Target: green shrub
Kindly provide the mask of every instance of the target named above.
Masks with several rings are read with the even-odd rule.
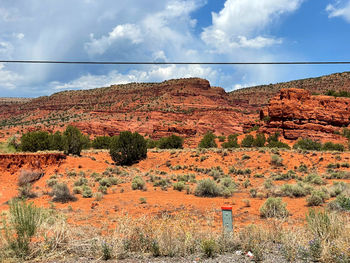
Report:
[[[110,144],[112,139],[112,137],[108,136],[97,136],[92,142],[92,147],[95,149],[108,149],[110,148]]]
[[[266,179],[264,182],[264,188],[267,189],[271,189],[274,185],[271,179],[269,178],[270,179]]]
[[[225,136],[218,136],[219,142],[225,142],[226,138]]]
[[[30,244],[33,238],[37,232],[42,222],[42,213],[41,209],[36,207],[31,203],[28,204],[24,201],[12,200],[9,204],[9,209],[10,215],[9,222],[4,221],[4,229],[5,234],[4,236],[10,247],[14,251],[18,257],[24,257],[28,255],[30,248]]]
[[[166,187],[170,184],[170,180],[168,179],[162,179],[155,181],[153,184],[154,187]]]
[[[258,147],[264,147],[266,142],[266,139],[265,134],[261,133],[257,133],[259,134],[256,134],[256,138],[254,139],[253,146]]]
[[[271,164],[277,166],[283,166],[283,159],[279,156],[275,154],[271,156]]]
[[[257,196],[257,189],[253,188],[251,188],[249,192],[251,197],[254,198]]]
[[[229,141],[231,141],[236,140],[239,135],[240,134],[232,134],[228,136],[227,139]]]
[[[200,148],[216,148],[217,146],[216,142],[215,141],[216,136],[211,132],[207,132],[204,136],[200,142],[198,146]]]
[[[20,142],[18,142],[18,138],[15,136],[10,136],[12,137],[8,138],[7,143],[8,151],[10,152],[14,152],[19,150],[20,148]]]
[[[217,245],[215,240],[213,239],[207,239],[202,241],[202,246],[201,244],[202,251],[205,256],[205,257],[210,258],[214,257],[217,250]]]
[[[295,185],[285,184],[281,187],[281,190],[284,196],[295,197],[303,197],[307,195],[308,193],[307,189],[305,189],[303,185],[299,183]]]
[[[276,174],[272,176],[273,180],[287,180],[294,179],[296,176],[294,171],[290,170],[286,173],[282,174]]]
[[[262,217],[267,218],[273,218],[271,217],[282,218],[288,216],[289,213],[288,212],[286,208],[286,203],[283,203],[281,198],[275,198],[271,197],[266,200],[266,201],[262,206],[260,209],[260,213]]]
[[[76,197],[71,194],[68,187],[65,183],[57,183],[53,188],[52,195],[53,193],[53,201],[56,202],[66,203],[70,201],[75,201],[76,199]]]
[[[220,184],[221,189],[220,191],[222,196],[226,197],[227,198],[231,196],[235,192],[237,188],[237,184],[229,177],[223,177]]]
[[[333,209],[345,211],[350,211],[350,197],[348,197],[343,194],[339,194],[336,198],[336,199],[332,201],[329,205],[330,208]]]
[[[107,194],[108,188],[109,187],[101,185],[98,187],[98,191],[104,194]]]
[[[56,179],[50,179],[46,181],[46,184],[50,187],[52,187],[58,183],[58,180]]]
[[[241,147],[252,147],[254,142],[254,137],[251,135],[246,135],[243,139],[241,143]]]
[[[298,168],[298,171],[301,172],[306,173],[308,170],[307,166],[305,164],[301,164]]]
[[[277,142],[279,141],[280,133],[278,132],[274,132],[276,133],[272,134],[267,138],[267,142],[269,143],[273,142]]]
[[[185,186],[185,183],[181,181],[179,182],[177,182],[173,184],[173,189],[182,192],[180,191],[184,190]]]
[[[135,176],[132,181],[131,187],[132,185],[132,190],[146,190],[146,185],[144,180],[139,176]]]
[[[64,138],[61,132],[57,131],[56,133],[52,134],[49,135],[49,149],[52,150],[56,150],[63,151],[64,149]]]
[[[242,183],[244,184],[242,184],[244,188],[249,188],[247,187],[251,186],[251,183],[249,179],[247,179]]]
[[[325,184],[325,183],[319,175],[315,174],[309,174],[304,178],[304,182],[313,184],[318,185],[320,185]]]
[[[92,189],[88,186],[84,185],[82,189],[82,197],[85,198],[91,198],[93,195]]]
[[[323,204],[325,202],[326,198],[326,194],[322,191],[318,190],[314,190],[309,197],[307,197],[306,201],[308,206],[319,206]]]
[[[329,90],[324,93],[324,94],[328,96],[341,97],[345,97],[349,98],[350,97],[350,93],[346,91],[340,91],[338,92],[334,90]]]
[[[18,189],[18,194],[19,198],[25,199],[28,198],[34,198],[38,196],[32,191],[32,184],[28,183],[29,184],[21,185]]]
[[[119,182],[118,178],[114,177],[109,177],[111,178],[108,178],[110,184],[113,185],[118,185],[119,183]]]
[[[21,140],[21,147],[22,151],[34,152],[48,150],[50,146],[49,135],[49,133],[45,131],[32,131],[34,132],[29,132],[22,135]]]
[[[198,184],[195,190],[195,194],[196,196],[209,197],[213,197],[220,196],[220,189],[217,184],[213,180],[209,179],[204,179],[206,180],[201,180]]]
[[[110,154],[113,161],[120,165],[130,165],[139,161],[147,157],[147,146],[146,141],[143,136],[142,136],[136,132],[134,133],[127,131],[120,133],[119,137],[113,137],[112,141],[110,145]]]
[[[74,187],[72,191],[74,195],[75,194],[82,194],[82,187],[78,186],[80,187]]]
[[[141,197],[139,198],[140,204],[146,204],[147,203],[147,199],[145,197]]]
[[[163,149],[182,149],[183,147],[183,138],[180,137],[175,135],[170,135],[172,136],[166,137],[161,138],[158,142],[158,148]]]
[[[106,242],[102,242],[101,246],[102,254],[102,259],[106,261],[112,258],[112,250],[113,250],[111,246]]]
[[[110,187],[111,186],[111,182],[110,182],[109,178],[102,178],[99,182],[100,185],[103,186]]]
[[[222,170],[223,169],[220,169],[213,167],[209,173],[209,176],[213,177],[214,180],[216,180],[223,176],[224,174]]]
[[[65,154],[71,154],[80,156],[80,154],[85,144],[88,142],[88,138],[84,137],[79,129],[73,126],[70,125],[69,124],[63,134],[64,140],[64,150]]]
[[[313,150],[320,151],[322,147],[322,144],[316,141],[314,141],[310,139],[306,138],[307,139],[301,139],[296,142],[293,147],[295,149],[309,150]]]
[[[223,143],[222,144],[222,148],[226,148],[224,149],[231,148],[239,148],[239,143],[238,145],[237,137],[230,137],[231,135],[228,137],[228,141]]]
[[[327,142],[322,146],[322,150],[327,151],[339,151],[343,152],[345,149],[344,145],[336,143],[328,142]]]
[[[306,219],[308,226],[308,228],[313,235],[314,236],[319,239],[324,240],[331,238],[339,234],[339,225],[337,224],[332,224],[333,219],[332,219],[330,214],[327,210],[321,211],[317,211],[313,209],[309,209],[307,216],[306,214]]]
[[[74,182],[74,186],[79,186],[86,185],[88,182],[89,181],[85,178],[79,178],[78,180]]]
[[[147,150],[148,149],[152,149],[157,147],[158,145],[158,141],[156,140],[154,140],[150,138],[146,139]]]
[[[274,142],[276,141],[272,141],[268,143],[267,146],[267,147],[272,148],[279,148],[290,149],[290,146],[287,144],[280,141]]]

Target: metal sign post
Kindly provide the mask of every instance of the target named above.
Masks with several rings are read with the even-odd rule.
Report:
[[[222,208],[221,206],[222,212],[223,227],[225,232],[233,232],[233,228],[232,211],[232,207],[227,206],[223,206]]]

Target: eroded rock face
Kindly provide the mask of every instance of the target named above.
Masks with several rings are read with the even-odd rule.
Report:
[[[0,154],[0,170],[8,171],[12,174],[23,168],[30,169],[44,169],[49,166],[56,166],[60,165],[63,160],[66,159],[66,155],[59,153],[45,153],[43,154]]]
[[[295,140],[301,137],[307,137],[317,139],[339,139],[339,135],[335,134],[335,132],[339,132],[342,127],[347,127],[350,123],[350,98],[336,98],[328,96],[312,96],[310,92],[302,89],[291,88],[289,89],[282,89],[278,95],[271,99],[268,108],[268,115],[270,118],[270,122],[263,127],[268,131],[282,130],[283,136],[287,139]]]

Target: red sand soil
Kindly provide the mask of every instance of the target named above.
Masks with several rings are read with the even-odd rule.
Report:
[[[34,192],[39,196],[33,200],[36,205],[46,207],[54,206],[57,210],[65,213],[70,223],[75,224],[90,224],[98,226],[105,225],[113,226],[113,217],[126,213],[134,217],[139,217],[145,215],[160,215],[164,213],[171,213],[186,212],[199,218],[203,217],[209,214],[214,214],[216,224],[221,224],[221,206],[226,205],[233,206],[233,211],[235,226],[241,226],[253,223],[261,223],[266,222],[260,217],[259,210],[266,198],[252,198],[249,193],[250,188],[261,188],[265,180],[273,173],[285,173],[289,170],[293,170],[303,164],[307,166],[309,170],[313,167],[317,167],[319,175],[324,173],[328,164],[349,162],[350,153],[333,153],[319,152],[301,153],[294,151],[286,151],[280,150],[280,155],[283,160],[283,166],[275,167],[271,164],[271,152],[258,150],[244,151],[205,151],[201,153],[199,151],[187,149],[188,150],[160,151],[152,150],[148,152],[148,158],[130,167],[118,167],[129,174],[124,177],[118,176],[126,182],[109,188],[107,193],[100,202],[92,198],[83,198],[80,194],[77,201],[64,204],[50,202],[52,198],[46,194],[52,190],[45,183],[51,176],[57,174],[60,182],[66,182],[72,190],[74,182],[80,177],[79,172],[84,172],[94,193],[98,191],[98,185],[90,175],[94,172],[101,174],[109,167],[115,167],[108,153],[103,151],[97,152],[86,152],[80,157],[69,156],[56,164],[43,164],[45,175],[33,185]],[[201,168],[210,168],[219,166],[223,169],[224,173],[228,173],[229,167],[233,166],[238,169],[250,168],[252,172],[251,176],[237,176],[231,175],[235,181],[241,183],[247,179],[253,184],[246,189],[241,185],[231,198],[204,198],[173,190],[171,186],[166,192],[159,187],[153,187],[152,182],[147,182],[147,191],[131,190],[131,181],[134,176],[141,175],[145,181],[149,178],[146,173],[169,178],[173,175],[184,174],[195,174],[197,181],[210,176],[189,170],[190,165]],[[20,169],[11,173],[0,164],[0,210],[8,209],[6,202],[17,195],[17,179],[19,175]],[[305,215],[308,209],[305,198],[290,198],[284,197],[283,201],[287,203],[287,208],[291,215],[290,222],[299,223],[304,222]],[[172,167],[179,165],[188,167],[185,169],[171,170],[165,162],[169,161]],[[66,172],[73,170],[77,173],[76,177],[68,177]],[[291,181],[273,181],[275,185],[295,182]],[[255,178],[253,174],[264,174],[266,178]],[[146,199],[146,204],[141,204],[140,197]],[[204,161],[200,161],[200,156],[208,156]],[[190,188],[194,189],[197,184],[189,184]],[[251,159],[243,160],[243,156],[249,156]],[[250,206],[246,205],[245,199],[250,201]],[[349,168],[340,168],[340,170],[349,171]],[[297,172],[301,177],[306,174]],[[336,180],[328,180],[329,184]],[[168,174],[160,175],[161,171]]]

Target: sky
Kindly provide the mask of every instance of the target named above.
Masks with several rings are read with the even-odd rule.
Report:
[[[47,60],[94,61],[223,62],[300,61],[350,61],[350,0],[152,0],[16,0],[0,0],[0,60]],[[242,65],[238,66],[178,65],[50,65],[0,63],[0,97],[38,97],[65,90],[80,89],[88,89],[132,82],[158,82],[175,78],[198,77],[208,79],[212,85],[222,87],[227,91],[249,86],[274,83],[329,74],[337,72],[350,71],[350,65]]]

